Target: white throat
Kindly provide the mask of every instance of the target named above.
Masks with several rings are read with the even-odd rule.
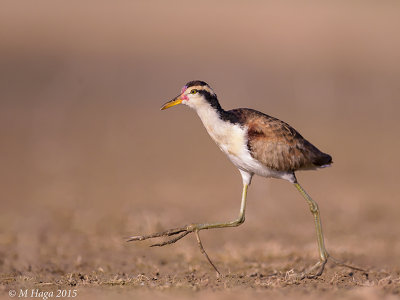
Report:
[[[211,106],[208,102],[205,101],[193,107],[196,111],[207,131],[211,137],[216,143],[219,147],[224,153],[232,155],[239,156],[243,153],[244,149],[244,145],[247,145],[247,131],[241,126],[222,119],[218,111]]]

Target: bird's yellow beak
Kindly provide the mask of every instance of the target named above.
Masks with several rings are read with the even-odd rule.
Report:
[[[174,106],[182,103],[181,95],[178,96],[172,100],[166,103],[162,106],[160,110],[164,110]]]

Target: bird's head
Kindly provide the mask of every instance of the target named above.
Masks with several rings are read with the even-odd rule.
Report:
[[[192,108],[197,110],[199,108],[205,105],[210,105],[217,108],[220,108],[216,95],[209,85],[203,81],[191,81],[186,84],[181,90],[181,94],[164,104],[160,109],[163,110],[179,104],[183,104],[187,105]]]

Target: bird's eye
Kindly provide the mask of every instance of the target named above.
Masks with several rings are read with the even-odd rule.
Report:
[[[197,89],[193,89],[190,91],[191,94],[195,94],[199,91]]]

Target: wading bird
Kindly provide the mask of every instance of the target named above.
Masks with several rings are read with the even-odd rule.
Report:
[[[219,275],[218,270],[212,262],[205,251],[200,240],[199,231],[206,229],[233,227],[241,225],[245,220],[246,196],[253,175],[258,175],[263,177],[283,179],[293,184],[307,202],[314,219],[316,230],[319,255],[319,261],[306,272],[304,276],[312,277],[321,275],[327,262],[329,255],[325,247],[319,209],[317,204],[298,183],[294,171],[303,170],[314,170],[332,165],[332,156],[322,152],[304,138],[293,128],[285,122],[252,109],[242,108],[226,111],[222,108],[214,91],[208,84],[202,81],[190,81],[182,89],[180,94],[172,100],[164,104],[160,109],[163,110],[179,104],[184,104],[195,110],[210,136],[238,169],[242,177],[243,183],[242,197],[239,215],[237,219],[229,222],[194,224],[148,235],[130,237],[128,241],[139,241],[159,237],[176,236],[171,239],[161,243],[154,244],[151,246],[162,246],[174,243],[190,233],[195,233],[201,251]]]

